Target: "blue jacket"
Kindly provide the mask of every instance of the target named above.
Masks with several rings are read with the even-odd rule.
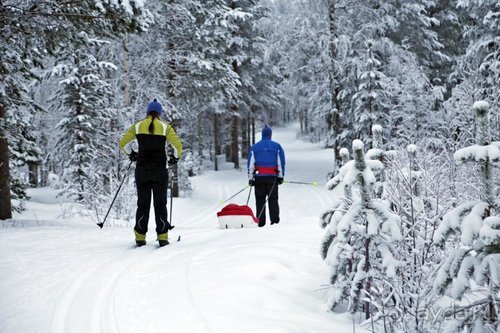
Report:
[[[249,179],[253,179],[254,177],[273,176],[284,177],[285,173],[285,156],[284,151],[279,143],[271,140],[272,132],[271,128],[266,126],[262,131],[262,140],[254,144],[250,149],[248,156],[247,165],[248,175]]]

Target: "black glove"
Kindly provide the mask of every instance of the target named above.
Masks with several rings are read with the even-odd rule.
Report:
[[[177,158],[173,155],[169,155],[168,161],[168,165],[171,166],[172,166],[176,165],[179,159]]]
[[[255,184],[255,180],[254,179],[250,179],[248,183],[249,183],[250,186],[254,186]]]
[[[277,182],[278,180],[278,185],[279,185],[283,184],[284,180],[284,178],[282,177],[278,177]]]
[[[137,155],[138,157],[137,151],[136,153],[133,149],[130,154],[128,156],[131,162],[132,161],[134,162],[137,161]]]

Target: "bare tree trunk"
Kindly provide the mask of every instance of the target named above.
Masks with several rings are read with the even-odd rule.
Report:
[[[304,114],[303,110],[301,110],[300,109],[299,114],[300,131],[303,135],[304,131]]]
[[[231,103],[232,119],[231,142],[231,160],[234,164],[234,169],[239,169],[239,123],[238,106],[234,97],[233,96],[232,105]],[[238,65],[235,59],[232,64],[233,66],[233,71],[238,75]]]
[[[129,107],[131,103],[130,92],[130,82],[129,78],[130,68],[129,51],[128,46],[128,34],[123,40],[122,44],[124,53],[123,57],[124,79],[124,93],[123,102],[125,107]]]
[[[175,164],[172,167],[172,173],[173,179],[171,180],[173,183],[172,189],[172,193],[173,197],[179,197],[179,173],[178,166],[179,165]],[[171,123],[175,130],[176,130],[181,127],[180,126],[180,120],[175,120]]]
[[[232,118],[231,142],[231,160],[234,164],[234,169],[239,169],[239,146],[238,142],[239,138],[239,118],[237,114],[238,110],[238,108],[236,104],[232,104],[231,108],[233,113]]]
[[[200,158],[200,162],[201,160],[203,155],[203,151],[205,147],[205,141],[203,140],[204,136],[203,125],[202,120],[204,123],[204,121],[203,117],[199,116],[198,118],[197,125],[197,138],[196,138],[198,142],[198,154]]]
[[[369,255],[369,251],[370,239],[366,239],[365,242],[365,255],[366,255],[365,259],[364,270],[366,274],[368,274],[370,267]],[[367,296],[368,300],[366,300],[364,305],[365,309],[365,319],[369,319],[370,317],[370,302],[371,296]],[[366,282],[365,289],[366,295],[371,295],[371,278],[368,277]],[[368,221],[366,221],[366,226],[365,231],[368,232]]]
[[[8,144],[5,132],[3,128],[0,128],[0,220],[12,218],[11,194],[10,191],[10,180],[9,159]],[[4,105],[0,104],[0,120],[6,119],[6,111]]]
[[[242,153],[241,151],[242,158],[247,158],[249,149],[249,127],[250,117],[247,116],[247,118],[243,120],[242,124],[241,125],[242,133],[241,138],[242,136],[241,148],[242,146]]]
[[[82,167],[84,164],[84,160],[82,155],[81,153],[77,156],[79,156],[79,164],[77,168],[78,180],[79,185],[80,189],[80,193],[78,195],[78,202],[83,202],[85,199],[84,195],[86,192],[86,184],[84,176],[85,176],[85,172],[83,168]],[[77,115],[78,118],[85,113],[83,112],[80,102],[76,105]],[[78,145],[84,145],[84,141],[83,140],[79,135],[76,141]],[[77,126],[78,130],[76,131],[81,131],[82,127],[79,120],[78,122],[77,120],[78,125]]]
[[[307,109],[304,109],[304,131],[307,135],[310,131],[309,130],[309,122]]]
[[[218,157],[221,153],[221,148],[219,142],[219,134],[218,117],[217,113],[214,113],[213,125],[214,129],[213,128],[214,138],[214,170],[218,172]]]
[[[36,163],[28,163],[29,171],[29,183],[31,187],[38,187],[39,182],[38,177],[38,164]]]
[[[256,136],[255,132],[256,134],[255,125],[255,118],[252,118],[251,123],[251,131],[252,139],[251,143],[252,145],[255,144],[256,140]]]

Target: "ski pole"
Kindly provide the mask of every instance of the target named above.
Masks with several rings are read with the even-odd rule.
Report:
[[[246,203],[247,207],[249,202],[252,189],[252,186],[250,186],[250,188],[248,196]]]
[[[285,179],[284,183],[294,184],[298,184],[309,185],[316,186],[319,184],[316,181],[312,182],[304,182],[290,181],[286,181]]]
[[[251,186],[249,185],[246,186],[236,193],[225,200],[221,200],[220,204],[223,204],[229,200],[233,198],[245,190],[249,187]]]
[[[173,185],[174,181],[176,178],[174,176],[174,172],[170,170],[172,170],[172,168],[168,168],[167,173],[167,189],[170,188],[170,201],[169,216],[168,221],[170,225],[169,230],[171,230],[175,228],[176,227],[172,224],[173,204]],[[179,242],[181,239],[181,235],[178,235],[177,241]],[[167,194],[167,199],[168,197],[168,192]]]
[[[175,227],[172,224],[172,219],[173,201],[173,182],[174,178],[173,175],[173,171],[172,174],[172,179],[170,183],[170,209],[169,213],[170,215],[169,222],[171,226],[170,229],[172,229]]]
[[[110,206],[108,210],[102,223],[97,223],[97,224],[102,230],[104,223],[105,223],[109,213],[114,203],[121,188],[123,184],[125,179],[127,178],[127,173],[123,178],[112,201]],[[126,172],[128,172],[131,166],[133,161],[131,160],[126,170]]]

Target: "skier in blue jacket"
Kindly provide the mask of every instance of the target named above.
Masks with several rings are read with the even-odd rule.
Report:
[[[266,125],[262,131],[262,139],[251,147],[248,155],[247,166],[249,181],[249,185],[255,186],[256,212],[259,222],[259,227],[263,227],[266,223],[266,216],[265,207],[266,197],[268,197],[268,202],[271,224],[275,224],[279,223],[278,185],[282,184],[284,180],[285,170],[285,154],[280,144],[272,140],[272,129]]]

